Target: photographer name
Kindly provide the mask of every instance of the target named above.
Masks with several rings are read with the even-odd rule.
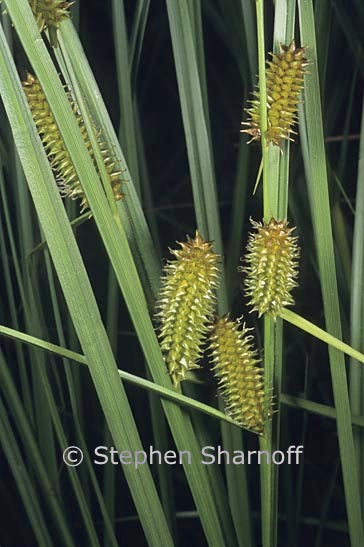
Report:
[[[285,463],[298,465],[304,448],[301,444],[298,446],[291,446],[285,451],[277,450],[271,453],[265,450],[259,451],[250,450],[246,451],[237,450],[230,452],[224,449],[220,446],[206,446],[202,448],[199,456],[199,460],[202,465],[222,464],[233,465],[250,465],[252,464],[281,465]],[[170,450],[163,452],[156,449],[151,445],[147,451],[143,450],[133,452],[129,450],[117,451],[114,447],[98,446],[94,451],[94,455],[93,464],[98,465],[112,464],[131,465],[136,469],[141,466],[146,464],[155,465],[190,465],[194,458],[193,454],[187,450],[178,451]]]

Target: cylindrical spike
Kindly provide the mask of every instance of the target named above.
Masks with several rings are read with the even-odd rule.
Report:
[[[259,223],[252,221],[255,231],[249,238],[245,260],[247,266],[239,268],[246,274],[245,284],[246,294],[250,299],[249,304],[260,314],[269,313],[275,317],[280,314],[283,307],[294,303],[290,291],[297,285],[296,280],[298,273],[297,269],[298,265],[299,249],[297,243],[297,237],[292,236],[293,228],[289,228],[287,220],[277,221],[273,218],[267,223]]]
[[[217,319],[210,340],[210,349],[214,365],[213,370],[218,380],[220,391],[226,405],[226,412],[239,424],[258,433],[263,433],[265,422],[272,416],[272,395],[266,396],[263,389],[263,370],[259,366],[259,361],[257,357],[257,351],[253,348],[252,336],[247,333],[251,330],[246,328],[244,323],[241,327],[240,321],[232,321],[227,315]]]
[[[303,87],[303,78],[307,61],[304,57],[305,49],[304,47],[297,48],[293,39],[289,46],[280,45],[280,50],[278,54],[271,54],[272,60],[267,62],[266,75],[267,106],[268,126],[266,137],[267,142],[280,147],[284,139],[293,140],[289,137],[296,119],[291,115],[296,113],[298,108],[300,91]],[[260,120],[260,100],[256,101],[248,101],[254,106],[245,110],[249,116],[247,122],[243,122],[248,128],[241,131],[247,133],[252,136],[252,140],[260,140],[261,135]],[[259,90],[252,93],[259,98]]]
[[[81,198],[81,212],[88,209],[88,204],[69,153],[51,111],[47,100],[38,80],[32,75],[28,73],[25,81],[23,81],[23,87],[28,100],[29,106],[36,124],[38,131],[57,181],[62,190],[62,196],[70,197],[73,199]],[[105,165],[109,180],[111,186],[116,200],[121,199],[123,195],[120,189],[123,182],[117,160],[110,162],[106,162]],[[70,102],[87,149],[94,162],[95,168],[99,172],[90,140],[82,117],[78,107],[70,93],[68,93],[68,98]],[[110,158],[110,153],[107,149],[105,143],[98,138],[100,151],[103,156],[108,155]]]
[[[204,240],[197,230],[194,239],[188,238],[186,243],[180,243],[181,249],[170,251],[176,258],[176,260],[168,262],[165,268],[166,275],[162,281],[162,287],[157,308],[160,312],[156,315],[160,321],[160,332],[161,348],[164,354],[166,363],[174,385],[178,389],[187,372],[197,367],[197,364],[202,352],[201,347],[208,329],[208,323],[214,313],[216,304],[216,289],[218,281],[218,267],[219,257],[212,249],[213,243]]]

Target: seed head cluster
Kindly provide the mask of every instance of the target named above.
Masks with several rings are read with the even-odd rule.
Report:
[[[267,95],[266,99],[268,123],[266,138],[267,142],[280,147],[284,139],[292,140],[293,127],[297,120],[297,111],[300,93],[303,86],[305,68],[308,63],[304,56],[305,47],[296,47],[294,39],[289,46],[280,45],[278,54],[271,54],[272,60],[267,62],[266,75],[266,85]],[[241,123],[249,128],[241,131],[253,136],[251,140],[260,140],[261,135],[260,122],[260,103],[261,99],[259,88],[253,92],[255,99],[250,102],[252,106],[246,110],[249,116],[248,121]]]
[[[198,361],[202,354],[202,348],[216,304],[216,290],[218,282],[218,267],[219,257],[212,249],[212,242],[204,241],[197,230],[194,238],[188,238],[186,243],[179,243],[181,248],[177,250],[170,250],[176,260],[169,261],[164,269],[166,274],[162,281],[162,287],[159,301],[157,305],[159,312],[157,316],[160,321],[160,333],[161,347],[174,386],[178,389],[187,372],[198,367]]]
[[[253,345],[253,336],[248,334],[251,329],[247,329],[244,324],[240,325],[239,321],[232,321],[227,315],[216,320],[210,340],[210,349],[212,357],[214,373],[218,380],[219,388],[226,405],[225,412],[239,424],[258,433],[262,433],[266,422],[272,415],[272,398],[267,396],[264,389],[263,372],[259,365],[257,353]]]
[[[247,265],[239,269],[246,273],[245,285],[246,295],[251,298],[249,303],[260,315],[267,313],[275,317],[280,314],[283,307],[294,304],[290,291],[297,285],[296,280],[298,273],[297,268],[298,264],[299,250],[297,243],[297,237],[292,236],[293,228],[289,228],[286,220],[277,221],[273,218],[267,223],[252,222],[255,232],[249,236],[245,261]]]
[[[60,189],[63,196],[81,200],[80,208],[81,213],[88,209],[88,203],[70,156],[41,86],[36,77],[28,73],[23,85],[32,115]],[[120,200],[123,195],[121,191],[122,180],[121,171],[117,169],[117,163],[103,142],[99,139],[99,146],[108,175],[115,199]],[[98,170],[91,143],[81,114],[70,93],[67,94],[87,149],[94,162],[96,170]]]

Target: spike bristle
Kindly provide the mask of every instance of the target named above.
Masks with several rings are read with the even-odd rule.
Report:
[[[296,133],[292,129],[296,122],[299,97],[303,85],[305,68],[308,63],[304,56],[305,47],[296,47],[294,39],[289,46],[280,45],[279,54],[272,54],[272,60],[267,63],[266,73],[267,109],[267,116],[268,126],[266,134],[267,144],[271,143],[281,148],[282,140],[293,140],[292,135]],[[253,105],[245,110],[249,115],[248,122],[242,122],[242,126],[247,124],[248,128],[241,131],[253,136],[251,140],[260,140],[261,135],[260,122],[260,96],[259,89],[253,93],[255,99],[249,102]]]
[[[297,285],[296,280],[298,273],[297,268],[298,264],[299,250],[297,243],[297,237],[292,236],[293,228],[289,228],[287,220],[277,221],[273,218],[267,223],[259,223],[252,221],[253,226],[257,232],[250,234],[247,249],[247,254],[245,258],[247,266],[239,269],[246,273],[245,285],[246,289],[246,295],[250,297],[250,304],[260,315],[268,313],[276,317],[285,306],[292,305],[294,301],[291,295],[291,290]]]
[[[161,322],[160,331],[161,348],[174,386],[178,389],[187,372],[198,367],[198,361],[202,353],[201,347],[208,330],[208,323],[214,312],[216,304],[216,290],[218,282],[218,267],[219,257],[212,249],[213,243],[203,240],[197,230],[194,239],[188,238],[186,243],[179,243],[182,249],[170,251],[177,259],[168,262],[165,268],[166,275],[162,281],[162,287],[157,307],[160,311],[157,315]]]
[[[259,362],[256,351],[253,346],[253,337],[248,334],[251,329],[246,328],[244,323],[241,329],[239,321],[232,321],[228,314],[216,320],[211,337],[210,348],[214,365],[213,369],[218,381],[220,392],[226,404],[226,413],[233,419],[242,426],[259,433],[263,432],[265,424],[272,414],[272,395],[266,396],[264,388],[263,371],[259,366]]]

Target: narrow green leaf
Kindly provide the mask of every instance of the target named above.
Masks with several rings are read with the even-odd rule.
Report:
[[[316,46],[315,29],[312,0],[299,0],[301,42],[307,47],[307,57],[311,62],[310,73],[306,75],[304,93],[304,117],[300,116],[300,126],[306,125],[307,141],[303,139],[302,144],[307,182],[309,187],[310,200],[321,281],[326,327],[328,332],[337,338],[342,338],[333,244],[323,133]],[[354,449],[353,435],[351,426],[347,379],[343,355],[337,349],[329,348],[329,355],[337,419],[338,435],[351,542],[352,547],[358,547],[364,544],[364,534],[361,513],[357,468],[351,460]]]
[[[50,477],[43,461],[44,455],[41,453],[34,435],[32,424],[30,423],[22,402],[18,394],[10,373],[7,363],[1,351],[0,352],[0,375],[2,391],[8,406],[11,410],[13,419],[27,454],[27,463],[30,462],[34,475],[37,480],[37,484],[46,496],[53,490],[53,481]],[[52,519],[54,519],[60,538],[65,546],[72,547],[75,545],[68,527],[61,498],[60,500],[55,490],[55,494],[48,497],[48,505]],[[30,499],[30,506],[32,504],[34,497]],[[14,464],[15,460],[13,457],[12,461]]]
[[[363,103],[361,123],[361,133],[359,149],[359,156],[357,180],[357,189],[355,209],[355,216],[353,246],[352,274],[351,285],[352,294],[351,299],[351,315],[350,319],[351,327],[351,345],[355,348],[362,352],[364,351],[364,301],[363,297],[364,289],[364,248],[363,244],[364,236],[364,103]],[[364,415],[364,371],[359,363],[352,359],[350,365],[350,399],[352,412],[360,415]],[[360,491],[361,499],[364,500],[364,438],[362,433],[354,431],[354,437],[357,455]],[[364,513],[364,505],[362,500],[362,510]]]
[[[7,415],[6,410],[0,397],[0,443],[12,472],[26,511],[37,541],[37,544],[41,547],[52,547],[54,544],[50,535],[37,497],[20,450],[18,446],[9,421]]]
[[[130,69],[129,46],[127,35],[124,4],[124,0],[112,0],[112,17],[114,37],[116,65],[117,71],[116,70],[119,92],[120,121],[119,132],[119,140],[123,143],[126,157],[137,191],[140,192],[140,177],[137,151],[136,128],[134,121],[134,114],[130,75]]]
[[[8,48],[1,31],[0,69],[1,73],[0,86],[1,93],[31,192],[59,279],[83,349],[90,365],[90,371],[113,436],[115,444],[120,450],[126,445],[133,451],[141,449],[141,444],[124,390],[117,373],[113,356],[85,270],[46,157],[38,136]],[[76,143],[83,152],[82,159],[88,167],[94,170],[61,84],[43,43],[39,38],[39,31],[32,17],[28,3],[23,1],[16,4],[8,3],[8,10],[28,53],[33,59],[33,67],[49,79],[48,93],[54,93],[53,102],[58,104],[57,123],[61,117],[68,130],[68,122],[77,136]],[[172,544],[149,469],[146,465],[136,473],[124,465],[124,470],[148,540],[151,545]],[[62,116],[67,113],[67,120]]]

